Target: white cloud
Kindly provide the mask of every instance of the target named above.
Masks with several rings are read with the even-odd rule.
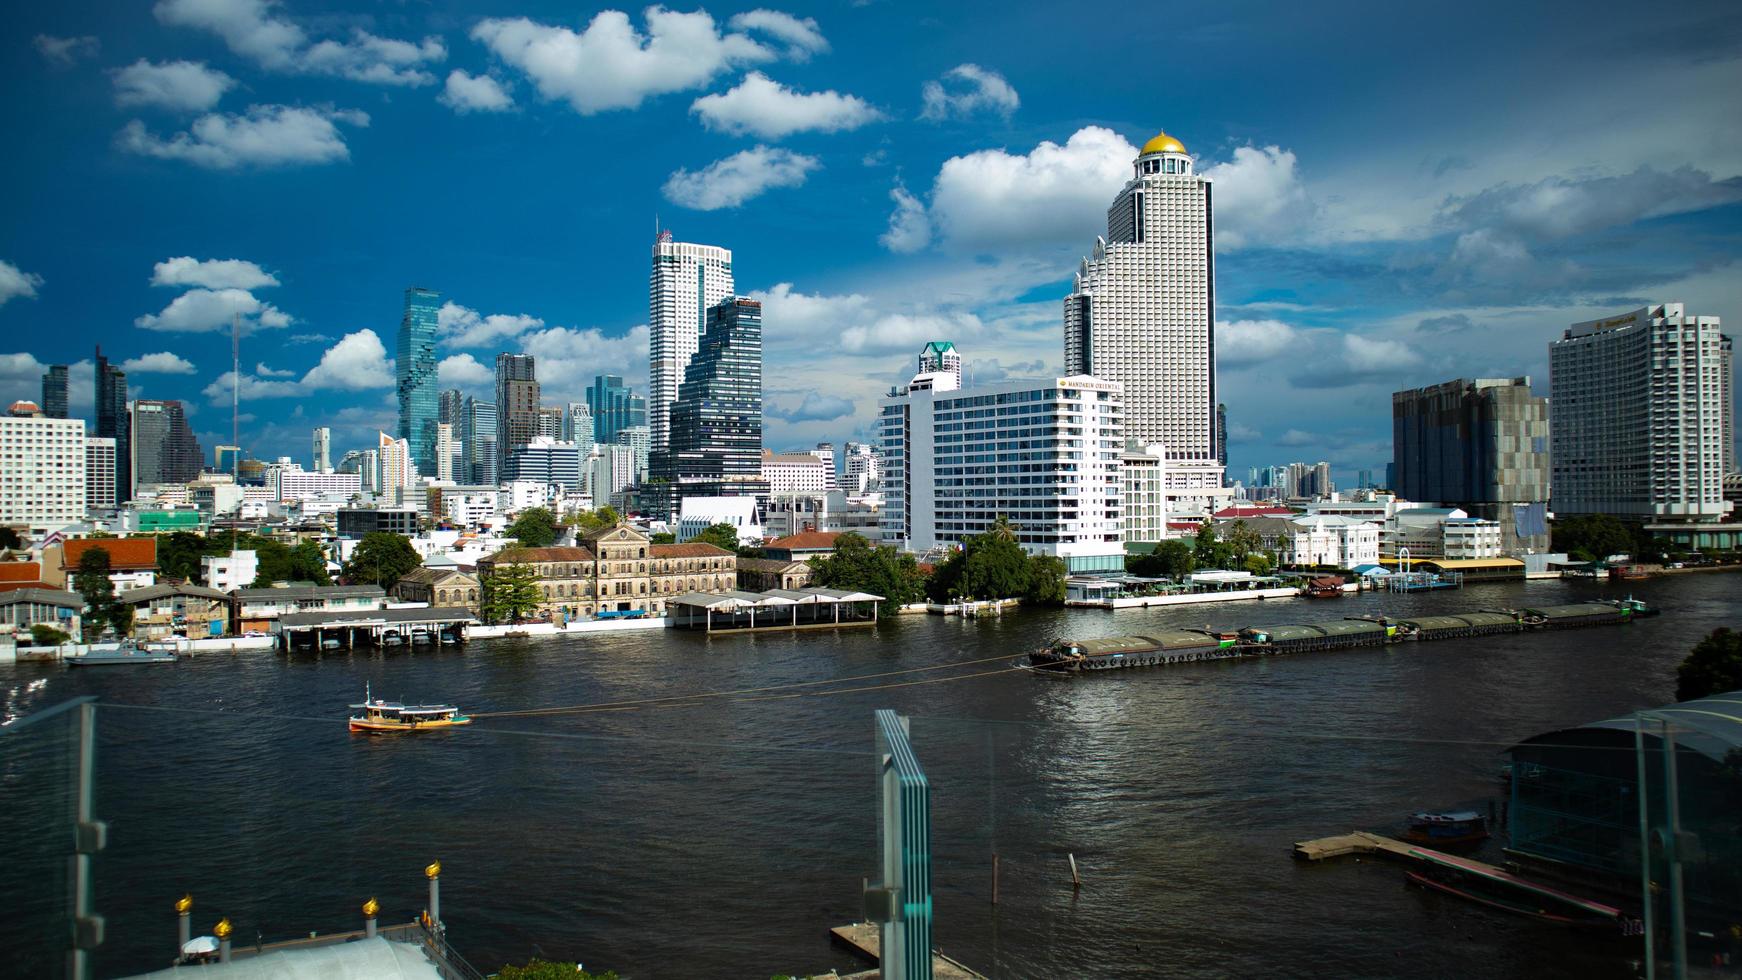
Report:
[[[438,328],[446,345],[457,347],[493,347],[503,340],[518,337],[527,332],[545,326],[542,319],[523,314],[499,314],[481,315],[474,310],[448,300],[438,311]]]
[[[100,49],[100,40],[95,36],[59,37],[39,33],[33,40],[33,44],[42,56],[53,66],[59,68],[71,67],[77,61],[83,58],[96,56]]]
[[[1107,205],[1129,177],[1137,150],[1120,135],[1102,127],[1087,126],[1074,133],[1063,146],[1044,140],[1027,154],[1013,154],[1001,149],[985,150],[951,158],[942,165],[931,192],[930,217],[938,238],[951,247],[1007,249],[1014,244],[1071,244],[1082,248],[1103,230]]]
[[[1453,228],[1497,229],[1536,239],[1564,238],[1651,218],[1721,206],[1742,199],[1742,179],[1717,180],[1709,173],[1686,166],[1667,172],[1645,166],[1623,176],[1572,178],[1557,175],[1529,184],[1500,184],[1471,195],[1449,197],[1442,206],[1438,224]]]
[[[235,372],[226,371],[203,388],[201,393],[214,404],[226,404],[230,402],[234,389],[237,396],[244,399],[295,397],[306,393],[301,385],[293,381],[267,379],[245,374],[241,376],[239,390],[236,391]]]
[[[1327,345],[1315,359],[1305,365],[1304,370],[1290,379],[1292,385],[1298,388],[1337,388],[1373,382],[1384,382],[1400,388],[1406,379],[1404,373],[1421,366],[1424,361],[1420,353],[1402,341],[1344,333],[1339,335],[1337,341]]]
[[[931,223],[923,203],[899,183],[890,192],[890,197],[896,206],[889,216],[887,229],[878,241],[892,252],[909,253],[921,250],[930,243],[932,234]]]
[[[437,100],[460,113],[479,112],[500,112],[513,108],[514,101],[502,84],[489,75],[471,75],[462,70],[454,69],[447,77],[443,94]]]
[[[1299,178],[1294,152],[1272,145],[1260,148],[1248,146],[1237,147],[1231,161],[1207,167],[1201,172],[1215,180],[1216,242],[1218,249],[1234,250],[1253,244],[1305,238],[1316,234],[1316,208]]]
[[[368,115],[357,111],[328,111],[281,105],[251,106],[244,115],[208,113],[195,120],[187,132],[177,132],[165,140],[148,131],[140,120],[129,121],[117,138],[121,148],[132,152],[164,159],[181,160],[212,169],[229,169],[245,166],[271,166],[326,163],[350,158],[348,148],[334,121],[367,126]]]
[[[154,106],[177,111],[203,111],[212,108],[236,82],[225,73],[206,67],[203,63],[183,60],[158,64],[141,59],[133,64],[113,71],[117,105],[125,107],[136,106]]]
[[[348,334],[323,354],[321,361],[303,377],[301,384],[304,389],[334,389],[352,391],[393,387],[395,383],[392,364],[378,335],[373,330],[365,329]]]
[[[763,325],[765,341],[836,336],[846,327],[867,319],[871,304],[868,297],[857,293],[833,296],[801,293],[795,290],[792,283],[782,282],[767,290],[752,291],[749,295],[763,305]]]
[[[239,259],[209,260],[197,260],[189,256],[172,257],[155,264],[151,284],[155,286],[251,289],[278,286],[280,281],[253,262]]]
[[[753,134],[763,139],[777,140],[791,133],[805,131],[832,132],[851,130],[882,118],[882,113],[861,98],[832,91],[804,94],[772,80],[759,72],[751,72],[735,87],[726,92],[702,96],[692,104],[691,111],[699,115],[708,128],[735,134]]]
[[[759,145],[712,163],[696,173],[682,168],[671,174],[663,187],[664,197],[680,206],[706,211],[737,207],[770,189],[801,186],[810,172],[820,167],[819,159],[783,149]]]
[[[711,16],[701,9],[686,14],[651,5],[645,12],[646,34],[636,31],[627,14],[616,10],[600,11],[582,32],[538,23],[526,18],[493,18],[480,21],[470,33],[499,59],[524,73],[546,100],[565,100],[583,116],[614,109],[636,108],[649,97],[701,87],[727,69],[774,60],[775,53],[742,33],[722,34]]]
[[[1224,369],[1236,369],[1268,361],[1296,347],[1298,340],[1296,331],[1289,324],[1273,319],[1261,320],[1235,320],[1216,323],[1216,357],[1218,366]]]
[[[266,378],[287,378],[295,376],[295,371],[274,369],[263,362],[257,362],[255,368],[255,372],[258,376]]]
[[[439,38],[431,36],[416,42],[380,37],[356,27],[347,41],[327,39],[310,44],[308,34],[298,24],[274,14],[275,0],[159,0],[153,11],[159,23],[207,31],[220,37],[233,52],[249,58],[268,70],[330,75],[363,82],[400,86],[432,85],[436,78],[419,66],[446,59],[446,48]]]
[[[899,313],[882,316],[866,324],[850,327],[841,333],[841,346],[849,352],[899,353],[916,351],[929,341],[942,338],[965,338],[979,336],[985,327],[977,315],[962,310],[939,313]]]
[[[492,384],[494,380],[494,373],[491,368],[480,362],[470,353],[460,353],[443,358],[438,365],[438,374],[440,382],[443,386],[460,387],[474,387]]]
[[[119,365],[121,370],[131,373],[152,373],[185,375],[195,373],[195,366],[189,361],[172,352],[157,352],[128,359]]]
[[[768,414],[772,417],[794,422],[813,421],[828,421],[850,415],[855,411],[855,404],[852,399],[811,389],[805,392],[801,400],[795,405],[785,401],[769,404]]]
[[[764,342],[802,341],[813,346],[837,337],[841,349],[850,353],[876,353],[914,352],[931,339],[964,339],[984,334],[985,326],[975,314],[959,310],[936,311],[924,310],[895,312],[879,309],[868,296],[856,293],[836,295],[806,294],[795,290],[791,283],[780,283],[769,289],[749,294],[763,304]]]
[[[785,43],[787,57],[796,62],[806,61],[813,55],[828,52],[830,48],[814,18],[799,18],[780,11],[761,8],[732,16],[729,27],[743,31],[758,31],[769,35]]]
[[[41,377],[48,367],[28,352],[13,353],[0,353],[0,405],[9,405],[13,400],[22,399],[41,401]]]
[[[0,259],[0,306],[17,297],[34,298],[37,294],[37,290],[43,283],[42,277],[32,273],[25,272],[8,262]]]
[[[649,334],[645,324],[634,327],[623,334],[611,336],[596,328],[549,327],[526,334],[521,340],[521,350],[534,356],[542,388],[548,401],[581,400],[594,375],[604,373],[624,375],[629,383],[644,390]]]
[[[291,322],[291,317],[269,304],[263,303],[246,290],[233,288],[219,289],[193,288],[175,298],[159,314],[146,314],[136,318],[135,325],[146,330],[185,332],[213,332],[229,330],[233,317],[240,317],[244,330],[285,327]]]
[[[922,119],[938,121],[952,116],[963,117],[982,111],[988,111],[1007,118],[1021,105],[1018,94],[1003,76],[996,72],[971,63],[965,63],[950,70],[939,79],[925,82],[922,88]]]

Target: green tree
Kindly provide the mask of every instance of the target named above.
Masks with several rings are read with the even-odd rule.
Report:
[[[1243,520],[1235,520],[1229,527],[1226,542],[1233,560],[1238,563],[1244,563],[1248,556],[1260,549],[1262,544],[1260,534]]]
[[[573,523],[582,533],[604,527],[612,527],[621,522],[621,517],[615,509],[607,505],[592,511],[579,512],[574,516]]]
[[[953,552],[935,570],[927,586],[928,597],[934,602],[946,603],[964,600],[1019,598],[1029,594],[1032,574],[1028,556],[1017,541],[1015,530],[1002,517],[985,532],[965,539],[961,548]]]
[[[1610,515],[1597,514],[1568,517],[1555,521],[1551,528],[1551,550],[1567,553],[1571,559],[1581,561],[1593,561],[1605,559],[1610,555],[1632,553],[1636,544],[1634,532],[1624,523]]]
[[[1190,574],[1196,566],[1194,546],[1186,541],[1177,539],[1158,542],[1150,554],[1127,557],[1127,571],[1131,574],[1144,577],[1178,579]]]
[[[888,547],[876,547],[860,534],[849,532],[837,536],[832,553],[812,563],[812,582],[819,587],[865,592],[886,597],[879,610],[886,615],[893,615],[903,605],[918,601],[924,594],[923,586],[925,577],[913,556]]]
[[[207,555],[217,553],[208,539],[198,534],[186,531],[177,531],[159,538],[157,546],[159,570],[163,577],[184,582],[199,582],[201,571],[200,560]]]
[[[1067,594],[1066,583],[1068,569],[1064,560],[1056,556],[1044,555],[1032,555],[1029,559],[1029,586],[1023,597],[1024,603],[1038,605],[1062,605]]]
[[[343,566],[344,577],[353,584],[375,584],[388,590],[404,575],[421,566],[421,559],[406,537],[390,532],[377,531],[366,534],[353,552],[350,561]]]
[[[23,539],[15,529],[10,527],[0,527],[0,550],[17,550],[23,548]]]
[[[613,971],[593,973],[582,970],[576,962],[547,961],[535,958],[522,966],[505,965],[494,974],[497,980],[619,980],[618,974]]]
[[[656,532],[650,536],[650,544],[658,545],[675,543],[675,534],[668,532]]]
[[[486,622],[518,622],[533,615],[542,600],[542,594],[535,570],[529,564],[513,563],[506,566],[499,566],[481,581],[480,611]]]
[[[80,557],[74,580],[74,588],[83,598],[86,605],[81,630],[87,643],[96,637],[109,622],[111,610],[115,603],[114,587],[111,578],[111,556],[105,548],[94,547],[85,551]]]
[[[738,532],[734,525],[727,523],[716,523],[705,528],[690,540],[696,543],[705,543],[714,545],[736,553],[738,546]]]
[[[519,517],[505,530],[507,535],[516,539],[522,547],[537,548],[548,547],[557,540],[559,532],[555,517],[549,509],[541,507],[535,507],[522,511]]]
[[[31,626],[31,637],[34,644],[40,646],[56,646],[68,642],[71,638],[68,633],[48,624],[38,623]]]
[[[1733,691],[1742,690],[1742,634],[1721,626],[1696,644],[1678,668],[1676,697],[1678,701],[1685,701]]]
[[[1244,560],[1244,566],[1245,570],[1256,576],[1268,575],[1272,568],[1270,557],[1260,553],[1247,554]]]
[[[288,550],[289,581],[310,582],[320,585],[330,584],[326,555],[318,542],[313,540],[304,540]]]

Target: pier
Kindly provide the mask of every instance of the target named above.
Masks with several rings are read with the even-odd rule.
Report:
[[[853,626],[875,626],[879,604],[885,597],[861,592],[807,587],[801,590],[771,590],[764,592],[733,591],[721,594],[690,592],[667,600],[667,621],[671,627],[679,629],[699,629],[709,633],[732,633],[774,630],[828,629]]]
[[[288,613],[279,617],[274,626],[278,647],[283,652],[308,652],[365,646],[451,645],[465,642],[467,625],[476,622],[476,617],[464,607],[425,607],[400,609],[362,609],[351,611]]]
[[[831,941],[871,963],[880,963],[881,942],[880,925],[867,922],[835,927],[830,930]],[[935,980],[987,980],[983,975],[946,956],[934,948],[932,952],[932,974]],[[880,969],[859,973],[842,975],[841,980],[874,980],[882,975]]]

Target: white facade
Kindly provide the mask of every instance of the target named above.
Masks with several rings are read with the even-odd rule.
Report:
[[[379,494],[390,493],[397,489],[416,486],[417,471],[411,456],[408,440],[394,438],[383,432],[379,432],[377,455],[378,475],[374,491]]]
[[[1326,565],[1350,568],[1363,564],[1378,563],[1380,527],[1376,524],[1342,517],[1315,515],[1292,520],[1295,529],[1288,537],[1286,552],[1281,556],[1284,563],[1300,565]]]
[[[1195,171],[1194,160],[1179,142],[1163,134],[1146,143],[1134,164],[1134,175],[1107,209],[1107,233],[1078,267],[1071,294],[1064,301],[1065,371],[1122,383],[1126,435],[1144,444],[1161,443],[1169,460],[1217,466],[1215,435],[1216,376],[1215,371],[1211,181]]]
[[[219,556],[203,556],[201,560],[202,578],[208,587],[227,593],[237,589],[251,587],[260,572],[257,553],[251,550],[234,550],[227,555]]]
[[[1169,537],[1166,481],[1167,465],[1162,447],[1158,444],[1143,446],[1129,444],[1120,461],[1122,491],[1121,502],[1122,541],[1154,543]]]
[[[990,528],[1001,516],[1009,521],[1026,551],[1063,558],[1072,572],[1122,570],[1124,555],[1120,515],[1120,456],[1124,446],[1119,382],[1083,376],[957,390],[951,373],[923,373],[884,400],[880,418],[884,503],[881,523],[883,542],[919,553],[949,547]]]
[[[321,473],[331,472],[332,468],[331,457],[331,429],[327,427],[318,427],[313,430],[312,439],[312,465],[315,471]]]
[[[436,466],[435,479],[446,482],[454,480],[454,460],[459,452],[459,444],[455,437],[453,425],[449,423],[437,423],[434,449]]]
[[[82,419],[51,419],[40,415],[0,415],[0,525],[23,526],[38,534],[84,520],[87,507],[85,426]]]
[[[767,537],[778,538],[806,531],[858,533],[874,543],[880,540],[879,518],[882,500],[878,494],[850,496],[842,490],[771,496],[764,509],[764,527]]]
[[[768,483],[770,496],[800,493],[821,493],[828,489],[831,466],[827,468],[818,457],[809,453],[773,453],[764,449],[761,462],[761,476]]]
[[[313,500],[336,496],[346,499],[361,493],[363,488],[360,473],[312,472],[296,468],[280,468],[276,474],[277,500]],[[272,474],[269,469],[269,487],[272,487]]]
[[[863,494],[877,491],[879,483],[879,460],[875,446],[866,443],[848,442],[844,451],[842,488],[851,494]]]
[[[116,509],[119,503],[116,496],[116,439],[86,436],[85,441],[86,473],[86,498],[88,510],[110,511]]]
[[[722,523],[732,525],[737,531],[740,544],[759,544],[764,536],[764,529],[756,520],[755,497],[687,497],[682,499],[680,515],[675,530],[676,541],[681,544],[694,538],[709,526]]]
[[[596,445],[590,462],[591,472],[589,487],[592,497],[597,501],[606,501],[610,496],[635,484],[637,477],[635,452],[632,447],[616,443]]]
[[[649,468],[649,459],[651,448],[651,432],[648,426],[625,426],[618,432],[618,442],[630,448],[633,461],[634,483],[642,483],[647,479]]]
[[[651,448],[662,452],[668,445],[670,408],[678,393],[686,368],[698,347],[707,309],[735,293],[731,250],[721,247],[673,241],[669,232],[662,232],[654,244],[649,285],[649,342],[650,346],[648,412]]]
[[[1503,557],[1502,527],[1498,521],[1470,518],[1447,520],[1442,526],[1442,555],[1449,559],[1484,559]]]
[[[556,497],[556,488],[549,484],[537,481],[514,480],[502,483],[499,500],[499,507],[502,513],[516,513],[527,508],[548,506]]]
[[[1653,521],[1714,521],[1723,519],[1732,506],[1722,497],[1722,477],[1732,438],[1730,345],[1720,332],[1720,317],[1688,314],[1681,303],[1664,303],[1610,318],[1575,324],[1550,345],[1552,508],[1559,515],[1600,513]]]
[[[1234,499],[1235,488],[1223,486],[1223,467],[1214,460],[1175,460],[1170,457],[1164,475],[1168,511],[1176,520],[1204,518],[1229,505]]]
[[[441,515],[444,520],[462,527],[476,527],[493,521],[499,515],[501,492],[496,488],[444,488],[441,494]]]
[[[818,443],[814,449],[808,451],[808,454],[818,459],[823,463],[825,474],[825,489],[832,490],[839,488],[837,479],[834,447],[832,443]]]

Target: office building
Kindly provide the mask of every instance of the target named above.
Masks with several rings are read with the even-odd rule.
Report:
[[[336,531],[339,538],[360,539],[370,533],[383,532],[411,536],[418,532],[418,513],[416,507],[383,507],[379,508],[341,508],[336,513]]]
[[[1649,523],[1721,522],[1731,506],[1721,496],[1725,446],[1732,441],[1728,345],[1718,317],[1689,314],[1681,303],[1662,303],[1613,317],[1573,324],[1550,347],[1552,508],[1557,515],[1604,514]]]
[[[820,493],[830,489],[828,476],[832,466],[826,467],[819,457],[810,453],[774,453],[764,448],[762,455],[761,475],[768,485],[769,495],[788,495],[796,493]]]
[[[435,478],[443,482],[454,482],[454,465],[458,452],[453,425],[443,422],[436,425],[435,455],[436,469]]]
[[[465,398],[464,393],[458,389],[444,389],[438,394],[437,423],[447,423],[455,426],[455,431],[459,432],[460,420]]]
[[[291,464],[279,467],[268,478],[268,489],[275,491],[276,499],[288,501],[305,501],[334,497],[351,498],[363,491],[362,481],[360,472],[307,471]]]
[[[540,398],[540,387],[536,378],[534,357],[530,355],[501,353],[496,358],[496,447],[497,469],[499,473],[515,448],[525,445],[538,433]]]
[[[1124,449],[1119,382],[1084,376],[956,389],[952,372],[922,372],[883,400],[880,415],[884,504],[880,522],[883,543],[923,554],[939,552],[987,530],[1000,518],[1008,520],[1025,551],[1060,557],[1072,573],[1123,571],[1125,550],[1122,542],[1120,457]]]
[[[535,426],[535,435],[554,440],[560,440],[566,424],[566,412],[563,408],[551,407],[541,407],[538,411]]]
[[[587,482],[596,505],[603,506],[611,496],[636,484],[639,480],[634,452],[631,447],[618,443],[596,444],[594,452],[587,462],[590,469]]]
[[[1461,379],[1393,393],[1393,468],[1398,482],[1388,488],[1404,499],[1435,502],[1464,510],[1470,517],[1497,523],[1502,530],[1501,548],[1508,554],[1545,553],[1550,545],[1546,519],[1550,482],[1550,415],[1548,399],[1532,395],[1528,376],[1508,379]],[[1363,485],[1371,484],[1371,474],[1363,470]]]
[[[186,419],[183,404],[178,401],[137,400],[131,405],[132,486],[185,483],[196,479],[202,471],[204,454]]]
[[[618,443],[630,448],[633,456],[637,483],[645,482],[649,474],[651,451],[651,431],[647,425],[634,425],[621,428],[618,432]]]
[[[876,447],[867,443],[850,441],[845,445],[842,463],[842,488],[852,495],[863,495],[878,491],[879,477],[878,460]]]
[[[825,483],[826,489],[833,490],[839,488],[837,473],[835,448],[833,444],[828,442],[820,442],[808,453],[823,462],[825,473]]]
[[[405,290],[402,320],[398,333],[396,353],[397,395],[399,412],[398,437],[410,445],[412,458],[418,475],[433,476],[436,471],[434,426],[438,423],[438,363],[436,340],[438,326],[439,294],[427,289],[413,287]]]
[[[585,394],[586,404],[593,418],[593,441],[597,443],[617,442],[622,429],[634,426],[649,427],[646,399],[624,384],[620,376],[598,375]]]
[[[115,441],[111,438],[87,436],[85,440],[86,498],[87,509],[91,511],[113,511],[120,505],[116,495],[116,472]]]
[[[314,472],[326,473],[332,471],[331,454],[331,427],[318,427],[313,430],[312,439],[312,463]]]
[[[375,493],[391,495],[398,489],[416,486],[418,476],[408,440],[396,439],[383,432],[379,432],[376,452],[377,474],[374,489]]]
[[[1196,172],[1193,157],[1173,138],[1162,133],[1145,144],[1134,164],[1134,176],[1117,195],[1107,213],[1107,234],[1096,243],[1075,274],[1072,293],[1064,300],[1065,373],[1114,380],[1122,385],[1126,435],[1144,444],[1163,444],[1169,462],[1221,468],[1215,425],[1214,270],[1211,181]]]
[[[510,457],[502,478],[505,482],[526,481],[561,487],[566,492],[578,492],[581,487],[581,460],[575,443],[565,442],[542,436],[536,436],[527,444],[517,448]]]
[[[568,402],[564,409],[560,438],[564,441],[574,442],[578,445],[589,447],[595,442],[594,423],[591,410],[585,402]]]
[[[763,416],[761,303],[734,296],[707,310],[707,325],[696,354],[689,362],[679,396],[669,407],[669,444],[661,454],[657,429],[653,433],[653,476],[663,479],[664,515],[677,514],[679,499],[689,496],[755,496],[766,500],[769,488],[761,473]]]
[[[85,519],[87,507],[85,430],[83,420],[47,418],[33,402],[16,402],[7,415],[0,417],[0,469],[0,526],[28,528],[33,537]]]
[[[45,417],[63,419],[69,417],[68,394],[69,382],[67,365],[52,365],[42,376],[42,400],[40,406]]]
[[[1215,422],[1215,435],[1216,457],[1218,464],[1222,466],[1225,474],[1227,463],[1227,416],[1225,404],[1220,403],[1216,404]]]
[[[648,414],[653,450],[657,453],[669,449],[671,407],[681,396],[681,387],[687,380],[687,366],[699,349],[701,336],[708,324],[709,311],[735,293],[731,251],[722,247],[676,242],[669,231],[659,233],[653,247],[649,291],[650,356]],[[600,434],[599,442],[614,441]],[[597,405],[593,406],[596,418],[601,412]]]
[[[126,502],[132,495],[132,458],[130,440],[130,420],[127,408],[128,390],[125,372],[111,366],[98,346],[95,355],[96,402],[95,409],[96,436],[114,439],[116,444],[116,494],[118,501]]]
[[[463,464],[458,470],[470,484],[493,485],[497,482],[498,466],[498,454],[496,450],[497,426],[496,407],[494,402],[467,395],[462,409],[460,435]]]
[[[951,341],[929,341],[917,357],[917,374],[948,374],[953,378],[955,387],[959,389],[963,386],[961,357]]]

